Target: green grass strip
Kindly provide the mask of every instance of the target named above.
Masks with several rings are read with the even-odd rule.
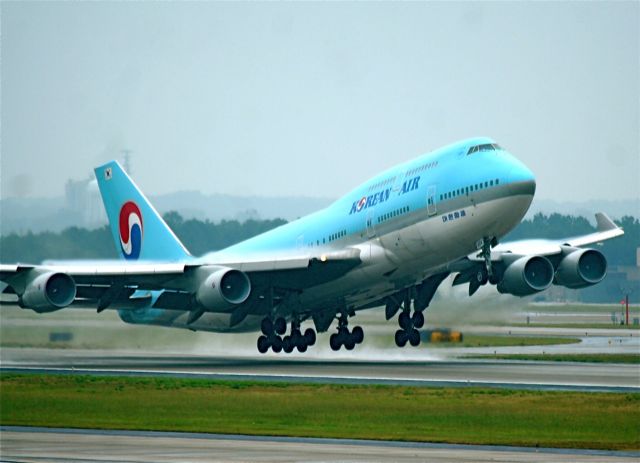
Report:
[[[537,361],[577,362],[604,363],[640,364],[640,354],[499,354],[495,355],[491,354],[480,354],[478,355],[466,355],[465,358],[489,359],[512,360]]]
[[[458,443],[627,450],[640,448],[640,393],[595,393],[517,390],[482,388],[447,388],[230,382],[192,379],[8,374],[0,375],[0,424],[11,425],[115,429],[160,430],[261,435],[375,439]]]

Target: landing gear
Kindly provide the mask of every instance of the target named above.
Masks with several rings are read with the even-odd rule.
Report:
[[[487,280],[493,284],[497,284],[497,279],[494,273],[491,257],[491,248],[496,246],[498,243],[496,237],[489,238],[484,236],[482,244],[481,254],[484,260],[485,266],[485,270],[484,274],[480,283],[482,285],[486,284]]]
[[[405,299],[403,309],[398,318],[400,329],[395,332],[395,342],[398,347],[405,347],[408,341],[414,347],[419,345],[421,340],[418,329],[424,327],[424,315],[421,311],[415,310],[413,311],[413,315],[411,315],[411,299],[408,295]]]
[[[357,344],[363,343],[364,335],[363,329],[359,326],[354,327],[352,331],[349,331],[348,326],[348,315],[344,311],[338,319],[338,332],[331,335],[330,338],[330,346],[332,350],[337,351],[343,346],[348,350],[353,350]]]
[[[299,352],[306,352],[309,346],[315,345],[316,339],[316,334],[313,329],[309,328],[302,334],[300,330],[300,325],[299,321],[295,320],[291,324],[291,333],[283,337],[283,349],[286,353],[290,353],[297,348]]]
[[[283,317],[279,317],[274,320],[267,316],[261,323],[261,330],[263,334],[258,338],[257,345],[259,353],[266,353],[270,348],[276,353],[283,351],[286,353],[290,353],[297,348],[299,352],[304,352],[316,342],[316,333],[312,328],[308,328],[303,335],[300,330],[300,320],[294,319],[291,323],[291,330],[289,335],[281,336],[286,333],[287,327],[286,321]]]

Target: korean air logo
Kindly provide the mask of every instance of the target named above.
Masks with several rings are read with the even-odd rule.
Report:
[[[121,208],[119,216],[119,231],[121,248],[125,259],[130,260],[138,259],[140,255],[143,235],[143,222],[141,213],[139,208],[133,201],[127,201]]]
[[[360,201],[357,204],[356,208],[358,212],[364,207],[367,201],[367,197],[362,197]]]

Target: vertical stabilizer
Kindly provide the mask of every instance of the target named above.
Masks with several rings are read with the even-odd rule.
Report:
[[[95,173],[118,254],[127,260],[180,261],[190,258],[190,254],[154,208],[117,161],[112,161],[95,169]]]

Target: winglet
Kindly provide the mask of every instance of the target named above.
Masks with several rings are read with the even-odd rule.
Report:
[[[564,243],[566,245],[576,247],[597,243],[623,235],[625,234],[622,228],[617,226],[605,213],[596,213],[597,231],[587,235],[573,238]]]
[[[595,214],[597,225],[597,229],[599,232],[603,232],[620,228],[604,213],[599,212]]]

